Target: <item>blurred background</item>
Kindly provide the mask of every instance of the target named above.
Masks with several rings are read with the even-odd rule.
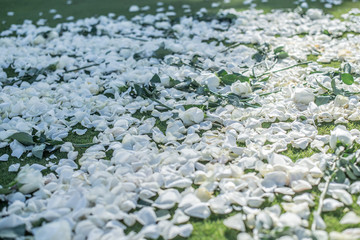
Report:
[[[173,17],[195,14],[200,8],[206,8],[209,14],[215,14],[219,9],[234,8],[241,11],[250,7],[258,9],[262,9],[267,12],[273,9],[293,9],[299,6],[312,8],[322,8],[325,12],[330,13],[337,17],[352,8],[356,7],[360,8],[360,0],[352,0],[293,0],[158,0],[94,0],[0,0],[0,31],[7,29],[13,24],[21,24],[26,20],[30,20],[36,23],[41,19],[47,19],[39,22],[46,25],[53,26],[61,22],[73,21],[77,19],[88,17],[104,15],[112,13],[116,16],[123,15],[129,18],[139,14],[153,14],[157,12],[170,12],[177,14]]]

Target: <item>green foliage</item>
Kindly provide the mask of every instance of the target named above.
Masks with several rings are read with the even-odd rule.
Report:
[[[280,47],[279,47],[275,49],[274,49],[273,53],[274,51],[275,56],[279,59],[284,59],[288,57],[289,56],[288,53],[283,50],[284,47],[282,46]]]
[[[249,82],[250,84],[250,78],[238,73],[229,74],[224,70],[220,70],[217,74],[221,81],[224,85],[230,85],[236,82],[236,81],[245,82]]]
[[[24,145],[32,145],[36,143],[33,141],[33,137],[29,134],[24,132],[19,132],[17,133],[16,133],[10,136],[9,139],[11,139],[16,140]]]
[[[5,86],[14,84],[14,82],[18,82],[18,81],[22,82],[26,82],[31,83],[38,81],[37,79],[39,75],[47,75],[55,71],[56,69],[56,64],[51,64],[46,67],[41,69],[33,68],[32,67],[28,69],[27,70],[23,77],[18,77],[18,75],[13,68],[9,67],[10,68],[7,68],[6,72],[9,73],[8,78],[14,77],[13,81],[8,81],[3,84]]]
[[[174,52],[166,48],[164,43],[161,43],[161,44],[158,49],[154,52],[153,57],[160,59],[164,59],[165,57],[165,56],[173,54]]]
[[[342,70],[338,71],[334,71],[325,73],[323,74],[331,78],[331,89],[330,89],[326,87],[316,80],[317,84],[325,91],[325,93],[317,96],[315,98],[315,102],[318,106],[329,103],[330,101],[334,100],[337,95],[341,95],[349,97],[353,95],[359,93],[353,92],[351,92],[343,89],[339,89],[336,85],[336,79],[339,78],[344,84],[351,85],[354,83],[354,78],[352,74],[350,74],[351,72],[351,66],[347,63]]]
[[[348,85],[352,85],[354,82],[354,78],[351,74],[347,73],[341,73],[340,78],[344,83]]]

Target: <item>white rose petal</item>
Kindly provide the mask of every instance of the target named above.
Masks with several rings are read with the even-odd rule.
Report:
[[[180,112],[179,116],[180,118],[186,126],[187,126],[202,122],[204,118],[204,112],[200,109],[196,107],[193,107],[183,112]]]
[[[8,161],[9,157],[9,155],[8,154],[4,154],[0,156],[0,161]]]
[[[353,142],[354,138],[351,134],[346,128],[346,127],[342,125],[337,125],[333,131],[331,131],[330,138],[330,142],[329,140],[330,146],[333,150],[334,149],[336,148],[336,144],[339,142],[345,145],[351,145]]]
[[[70,226],[68,222],[64,220],[61,220],[57,221],[45,224],[38,228],[33,229],[34,236],[36,240],[46,240],[50,239],[55,240],[70,240],[71,238],[71,230]]]
[[[17,176],[16,181],[21,185],[19,189],[19,191],[25,194],[31,193],[42,187],[44,182],[41,172],[32,168],[28,165],[25,165],[20,171]]]
[[[315,96],[311,89],[305,88],[296,88],[293,95],[293,99],[295,103],[297,103],[306,104],[306,105],[315,100]]]

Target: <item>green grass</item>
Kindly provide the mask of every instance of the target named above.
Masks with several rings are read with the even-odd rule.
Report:
[[[0,155],[4,154],[8,154],[10,156],[8,161],[4,162],[0,162],[0,171],[4,174],[0,174],[0,185],[4,185],[8,184],[13,181],[17,174],[18,173],[8,172],[9,166],[13,164],[18,163],[22,166],[29,164],[29,165],[37,163],[45,166],[48,162],[52,162],[56,163],[63,158],[67,158],[67,153],[60,152],[60,150],[58,149],[52,152],[44,152],[44,156],[43,159],[39,159],[33,156],[27,157],[28,152],[25,152],[20,159],[11,156],[11,151],[10,147],[0,148]],[[62,140],[66,142],[71,142],[74,144],[81,144],[92,143],[93,137],[98,135],[99,132],[93,130],[93,129],[89,129],[84,135],[80,136],[72,132],[69,132],[69,135]],[[77,159],[78,160],[82,155],[87,148],[77,147],[74,150],[79,152]],[[58,158],[47,161],[45,159],[53,154]],[[42,171],[43,175],[49,174],[50,170],[51,169],[47,169]],[[78,125],[73,129],[80,128]]]
[[[324,220],[327,225],[326,231],[330,232],[333,231],[341,232],[348,228],[358,228],[360,225],[358,224],[343,224],[343,225],[339,223],[342,218],[347,212],[344,211],[344,208],[340,208],[335,211],[331,212],[323,213],[322,216]],[[350,206],[345,207],[350,211],[354,212],[358,215],[360,215],[360,206],[356,204],[357,199],[354,195],[353,197],[353,201],[354,203]]]
[[[329,63],[323,63],[316,61],[318,60],[318,56],[316,55],[311,54],[307,56],[307,61],[313,61],[318,63],[324,67],[330,67],[335,68],[337,69],[341,67],[341,62],[339,61],[332,61]]]
[[[144,120],[153,117],[150,112],[140,113],[140,111],[138,111],[133,114],[132,113],[132,117],[136,118],[140,120],[142,119]],[[164,133],[165,134],[167,127],[166,121],[161,121],[160,119],[156,118],[155,126],[153,127],[158,127],[160,131]]]
[[[227,228],[223,223],[223,220],[230,216],[234,215],[236,213],[231,213],[233,214],[221,215],[216,215],[212,214],[208,219],[204,220],[195,219],[193,218],[189,220],[192,224],[194,228],[193,232],[189,239],[190,240],[205,240],[212,239],[221,240],[232,239],[236,239],[238,232],[238,231],[231,229]]]
[[[304,150],[296,148],[295,148],[291,145],[289,145],[287,150],[283,152],[281,152],[281,154],[286,156],[293,160],[295,162],[296,160],[305,158],[310,157],[315,153],[320,152],[315,149],[310,148],[310,146],[309,146]]]

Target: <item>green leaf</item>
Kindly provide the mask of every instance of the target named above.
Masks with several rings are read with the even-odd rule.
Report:
[[[336,83],[334,77],[331,82],[331,86],[334,94],[336,95],[340,94],[340,90],[336,87]]]
[[[178,80],[176,80],[170,77],[169,86],[171,88],[179,84],[180,83],[182,83]]]
[[[264,82],[269,80],[270,76],[264,78],[260,80],[258,81],[260,82]]]
[[[190,63],[191,66],[195,66],[200,62],[199,57],[202,57],[200,55],[196,54],[192,57],[192,59]]]
[[[346,168],[346,175],[352,180],[357,180],[357,178],[351,170],[349,166],[348,165],[344,168]]]
[[[133,59],[137,61],[141,59],[142,59],[141,53],[136,53],[133,55]]]
[[[285,52],[283,51],[284,47],[282,46],[279,47],[275,49],[274,50],[274,54],[279,54],[277,53]]]
[[[25,224],[23,224],[18,226],[7,228],[5,228],[0,231],[0,239],[23,239],[25,234],[26,227]]]
[[[315,99],[315,103],[318,107],[319,106],[329,103],[332,99],[331,96],[316,96]]]
[[[230,74],[223,76],[221,79],[222,82],[226,85],[230,85],[237,81],[245,82],[249,82],[250,81],[249,77],[244,76],[240,74]]]
[[[346,177],[345,173],[341,170],[337,170],[335,178],[335,182],[339,183],[343,183],[345,181]]]
[[[239,78],[235,75],[233,74],[229,74],[227,75],[226,75],[221,78],[222,82],[226,85],[230,85],[237,81],[238,79]]]
[[[73,144],[74,147],[81,148],[85,148],[90,147],[96,145],[96,143],[86,143],[82,144]]]
[[[252,57],[252,59],[253,59],[257,62],[261,62],[265,56],[265,55],[262,54],[258,52],[259,53],[255,53]]]
[[[206,86],[200,86],[196,89],[196,93],[199,95],[205,95],[208,91],[208,90]]]
[[[289,57],[288,53],[283,51],[281,52],[280,53],[276,55],[278,59],[284,59],[288,57]]]
[[[346,84],[348,85],[352,85],[354,83],[354,79],[352,75],[348,73],[342,73],[340,76],[342,81]]]
[[[207,107],[205,105],[193,104],[186,104],[182,106],[185,108],[183,109],[187,110],[191,108],[196,107],[202,110],[203,110]]]
[[[330,36],[331,35],[329,31],[328,30],[324,30],[323,33],[324,34]]]
[[[32,150],[32,154],[36,157],[40,159],[44,158],[43,157],[43,155],[46,145],[47,144],[43,144],[35,146]]]
[[[127,91],[129,87],[127,86],[122,86],[117,89],[119,89],[119,93],[123,93]]]
[[[156,58],[160,59],[164,59],[165,56],[173,54],[173,51],[170,50],[165,48],[165,45],[166,44],[162,43],[159,48],[155,51],[153,56]]]
[[[350,167],[355,176],[360,177],[360,167],[356,165],[352,164],[351,163]]]
[[[57,67],[57,66],[56,62],[55,64],[51,64],[47,66],[44,70],[47,71],[51,71],[52,72],[56,71]]]
[[[343,71],[345,73],[351,74],[351,69],[352,71],[351,65],[348,63],[347,62],[344,66]]]
[[[32,145],[36,143],[33,141],[33,137],[29,134],[24,132],[17,132],[19,133],[15,133],[8,138],[16,140],[24,145]]]
[[[155,74],[150,81],[150,83],[154,84],[157,83],[161,83],[161,80],[159,76],[157,75],[159,74]]]
[[[147,98],[147,96],[145,90],[140,85],[136,84],[134,86],[137,96],[139,96]]]
[[[222,77],[228,74],[228,73],[223,69],[217,72],[217,76],[221,78]]]

